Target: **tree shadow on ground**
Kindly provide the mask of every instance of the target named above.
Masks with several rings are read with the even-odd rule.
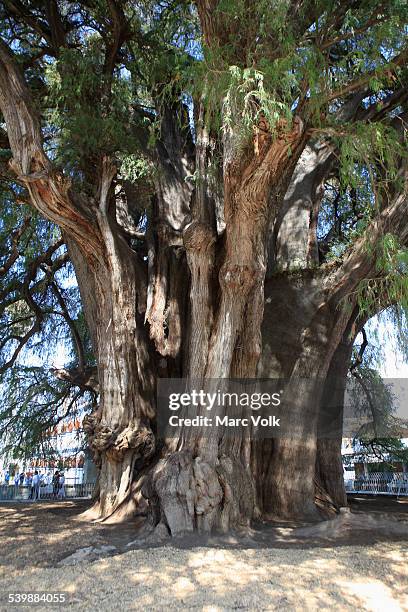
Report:
[[[356,546],[334,549],[330,547],[310,548],[299,551],[290,547],[283,549],[270,548],[256,549],[243,547],[239,550],[216,548],[179,549],[166,545],[147,550],[134,550],[87,564],[65,567],[28,569],[8,574],[2,582],[2,590],[44,590],[65,591],[73,608],[84,610],[110,610],[119,607],[131,610],[167,610],[194,609],[205,610],[260,609],[315,610],[319,609],[356,610],[403,610],[406,590],[406,551],[403,545],[387,544],[368,547]]]
[[[256,524],[249,530],[227,534],[193,535],[157,541],[152,538],[140,538],[134,523],[111,525],[81,521],[79,515],[90,503],[86,501],[74,501],[27,503],[0,503],[0,542],[2,553],[0,560],[0,567],[47,566],[52,567],[79,549],[87,547],[115,546],[115,554],[121,554],[138,549],[142,550],[166,547],[173,550],[192,550],[199,548],[232,550],[287,549],[299,550],[357,546],[369,547],[379,543],[408,542],[408,500],[369,498],[357,496],[350,499],[352,521],[330,521],[319,524],[313,524],[278,521]]]

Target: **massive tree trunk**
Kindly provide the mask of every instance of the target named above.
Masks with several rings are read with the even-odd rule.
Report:
[[[343,414],[344,400],[353,346],[356,337],[363,325],[364,321],[359,315],[359,309],[355,308],[351,315],[341,339],[332,357],[324,385],[319,411],[317,429],[317,448],[315,474],[317,486],[321,487],[335,506],[339,508],[347,505],[347,500],[344,483],[344,475],[341,452],[343,425]],[[321,504],[324,508],[325,498]]]
[[[268,281],[265,316],[263,325],[264,349],[258,371],[260,377],[278,377],[287,381],[288,394],[284,399],[290,410],[291,435],[274,439],[271,455],[269,443],[258,444],[254,451],[256,464],[263,465],[262,482],[262,497],[257,504],[265,513],[286,516],[317,516],[315,501],[315,467],[318,439],[319,406],[323,401],[325,382],[333,355],[343,335],[346,317],[340,315],[325,296],[321,274],[310,272],[302,276],[299,272],[281,273]],[[266,459],[261,456],[265,452],[270,455]]]
[[[256,142],[257,154],[247,150],[239,157],[228,134],[224,143],[224,158],[223,185],[217,189],[224,194],[224,211],[225,229],[221,245],[216,253],[217,228],[215,216],[209,208],[211,192],[204,161],[209,155],[210,138],[203,129],[199,136],[196,165],[203,170],[202,182],[195,195],[192,220],[184,231],[184,243],[191,275],[189,333],[188,348],[184,363],[184,374],[202,381],[227,378],[233,376],[254,377],[261,349],[260,330],[262,319],[263,289],[266,270],[267,230],[276,213],[280,195],[301,151],[303,135],[302,125],[296,122],[293,130],[274,140],[269,136],[261,142]],[[253,477],[250,471],[249,445],[242,440],[231,443],[222,440],[215,430],[209,438],[204,427],[191,433],[181,431],[177,445],[169,441],[169,450],[156,466],[152,478],[151,489],[160,508],[159,516],[169,527],[172,533],[195,529],[208,531],[214,528],[226,529],[249,523],[254,513]],[[293,145],[293,158],[288,162],[288,148]],[[245,344],[244,357],[240,344]]]
[[[243,146],[233,128],[224,131],[222,143],[200,123],[194,146],[188,127],[188,117],[182,104],[166,109],[160,118],[162,130],[151,156],[157,168],[152,220],[144,237],[145,255],[138,254],[116,211],[116,168],[110,158],[100,158],[93,196],[76,193],[65,176],[55,170],[43,150],[39,123],[26,85],[10,53],[0,45],[0,105],[6,121],[13,157],[12,168],[29,193],[34,207],[64,230],[75,269],[97,360],[100,395],[99,408],[87,418],[85,426],[91,448],[100,467],[99,498],[91,514],[101,519],[123,518],[136,511],[146,516],[152,526],[163,522],[172,534],[196,530],[229,529],[248,524],[256,516],[317,517],[316,486],[323,489],[336,507],[346,503],[340,481],[339,436],[327,442],[319,435],[327,406],[340,406],[352,339],[350,311],[356,307],[355,290],[361,280],[375,272],[375,260],[369,248],[384,232],[395,228],[403,241],[408,241],[408,225],[401,214],[406,208],[406,193],[395,194],[341,263],[319,265],[316,224],[323,183],[333,162],[331,149],[309,142],[306,128],[297,116],[291,125],[279,124],[272,134],[266,121],[258,116],[253,135]],[[158,376],[196,379],[209,391],[215,378],[282,378],[287,382],[286,408],[292,432],[285,437],[257,441],[242,432],[228,438],[198,427],[191,431],[181,428],[173,439],[160,439],[157,432],[156,384]],[[334,392],[329,381],[333,373],[340,381]],[[194,188],[192,179],[195,170],[198,175]]]
[[[99,410],[87,417],[84,424],[95,459],[100,466],[100,500],[95,512],[105,518],[116,510],[129,495],[136,461],[141,458],[148,459],[156,449],[151,424],[154,414],[155,369],[139,309],[145,298],[146,289],[141,270],[141,265],[121,235],[116,230],[108,212],[111,183],[116,170],[107,159],[102,165],[97,220],[104,252],[104,263],[84,269],[77,260],[78,279],[84,300],[85,315],[96,328],[94,341],[97,357],[100,394]],[[86,298],[91,290],[94,294],[91,300]]]

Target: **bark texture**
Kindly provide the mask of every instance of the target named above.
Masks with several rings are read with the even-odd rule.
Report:
[[[321,435],[327,420],[340,424],[345,382],[353,343],[360,324],[356,293],[361,280],[378,277],[375,246],[386,232],[394,232],[405,246],[408,242],[406,161],[400,163],[400,187],[382,194],[381,209],[342,258],[325,264],[319,260],[317,225],[325,184],[335,166],[336,152],[326,139],[312,139],[307,114],[280,121],[272,130],[260,112],[254,112],[253,133],[243,139],[239,132],[240,108],[221,133],[212,133],[205,120],[204,106],[197,102],[197,128],[193,139],[188,110],[176,95],[169,104],[157,104],[158,138],[146,153],[155,168],[148,228],[143,230],[130,218],[139,204],[119,176],[113,156],[99,154],[92,172],[92,191],[76,191],[68,177],[56,169],[44,151],[39,118],[25,81],[10,50],[0,41],[0,104],[13,157],[11,165],[17,179],[28,191],[33,207],[61,228],[74,266],[97,361],[99,405],[84,423],[90,445],[100,469],[98,498],[88,515],[101,520],[124,520],[137,513],[152,528],[162,522],[172,535],[195,530],[206,532],[248,526],[253,519],[273,516],[319,518],[346,504],[340,453],[341,431],[329,439]],[[208,435],[203,428],[181,429],[175,438],[162,440],[157,436],[156,387],[158,377],[182,377],[199,380],[207,391],[214,390],[212,379],[241,378],[283,378],[291,382],[286,400],[292,435],[263,441],[249,436]],[[214,1],[197,3],[206,42],[222,46],[237,34],[237,24],[226,34]],[[114,55],[125,35],[122,12],[111,2],[116,31],[111,50]],[[342,110],[350,119],[362,100],[361,94]],[[251,104],[258,110],[259,102],[252,92]]]

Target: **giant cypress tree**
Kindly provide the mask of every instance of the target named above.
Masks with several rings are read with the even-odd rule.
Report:
[[[405,2],[291,1],[259,2],[204,0],[196,3],[76,2],[1,2],[0,101],[15,180],[26,190],[32,206],[61,229],[75,270],[97,361],[100,403],[87,420],[88,439],[100,467],[99,498],[93,509],[93,516],[118,518],[136,510],[147,514],[154,525],[162,520],[173,534],[185,530],[233,527],[270,513],[288,516],[316,514],[316,496],[344,506],[339,440],[318,437],[329,406],[339,410],[354,339],[367,317],[385,305],[405,300],[408,227],[404,141],[406,94]],[[197,430],[193,437],[182,429],[177,439],[157,440],[155,392],[158,377],[252,378],[257,376],[298,380],[291,388],[290,415],[294,435],[274,440],[220,439]],[[300,382],[319,378],[318,387]]]

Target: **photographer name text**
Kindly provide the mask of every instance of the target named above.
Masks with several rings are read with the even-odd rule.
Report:
[[[249,417],[239,417],[235,418],[227,416],[219,416],[211,417],[199,415],[191,418],[181,417],[173,414],[169,419],[169,425],[172,427],[241,427],[247,427],[251,425],[254,427],[280,427],[280,417],[269,415],[268,417],[264,417],[252,415]]]

